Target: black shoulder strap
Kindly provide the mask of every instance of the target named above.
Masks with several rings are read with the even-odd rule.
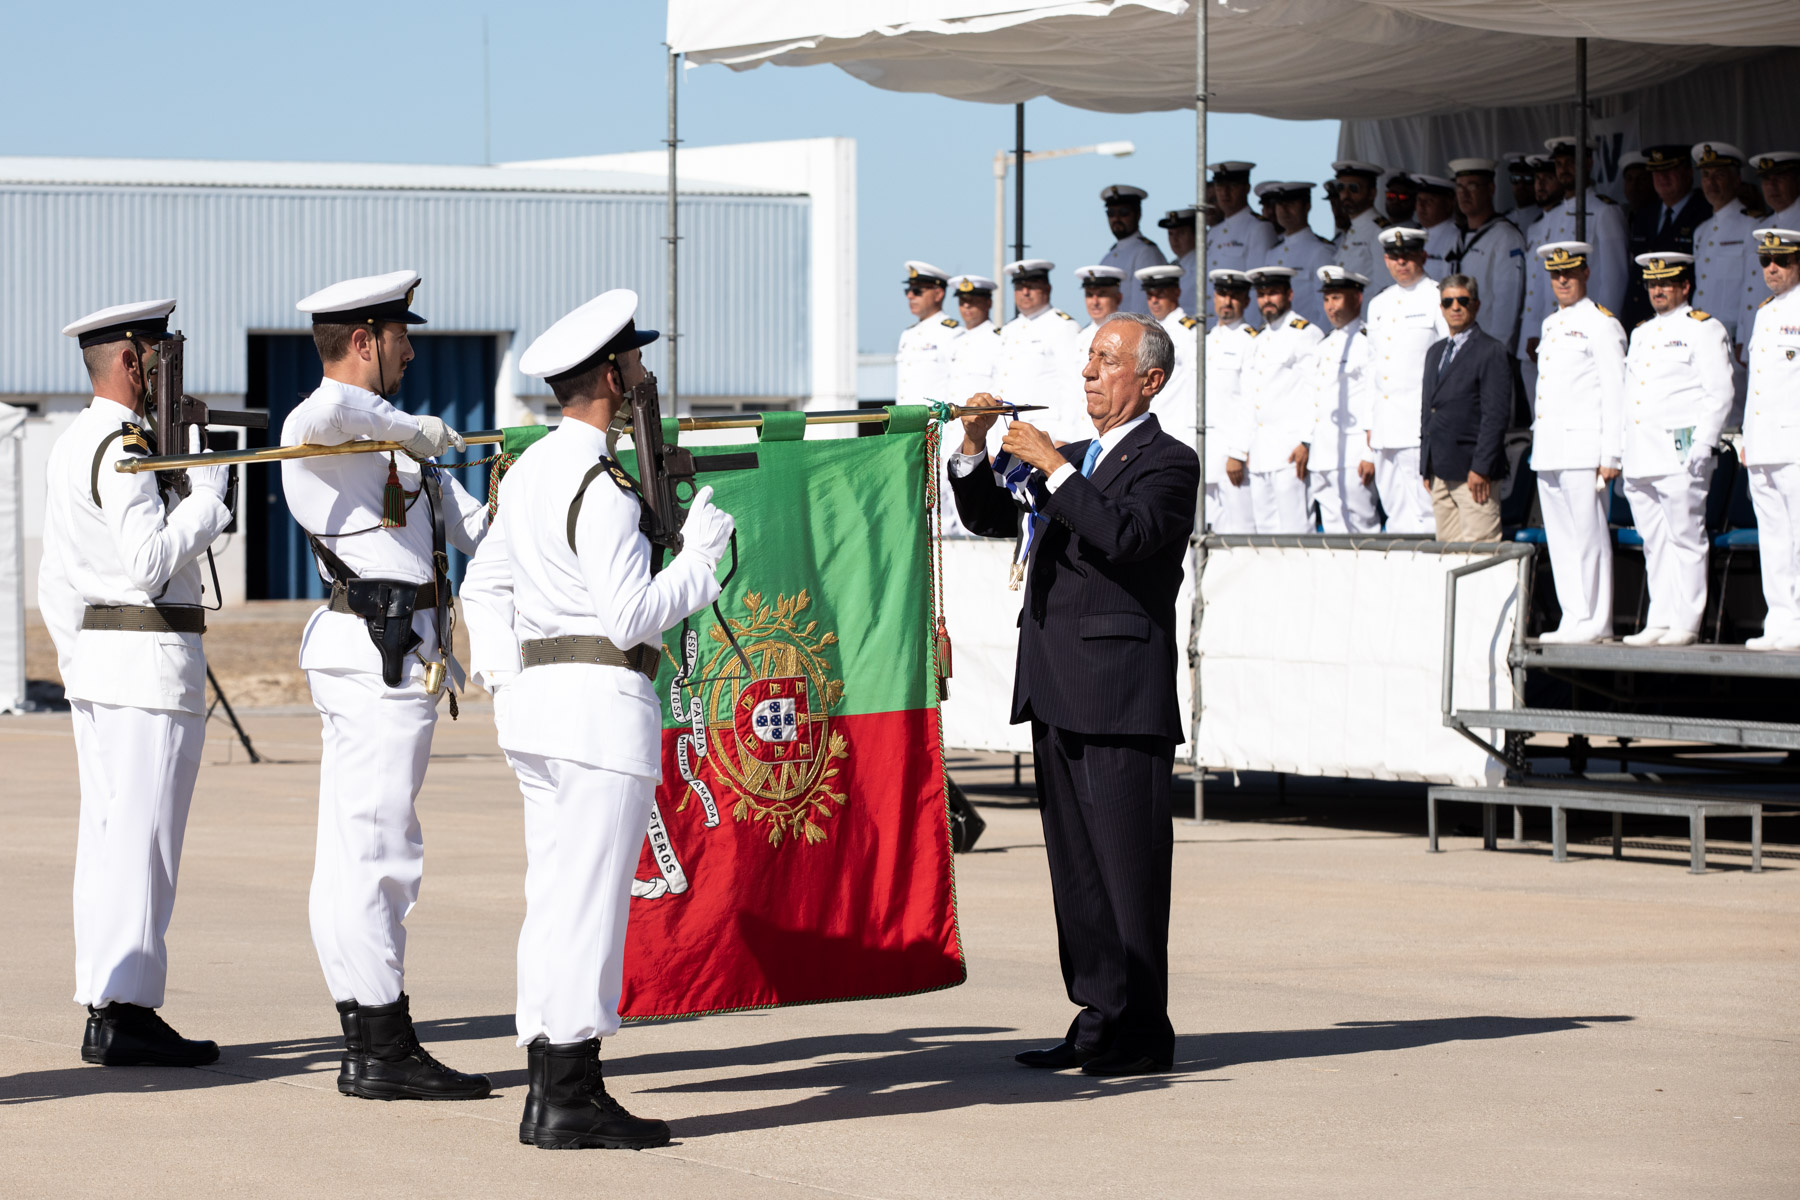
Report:
[[[90,484],[90,494],[95,507],[101,507],[102,503],[98,490],[98,480],[106,452],[111,445],[123,437],[123,429],[107,435],[98,446],[93,457]]]
[[[308,531],[303,530],[314,554],[323,566],[333,582],[346,584],[358,577],[320,538]]]
[[[154,452],[149,433],[131,422],[123,422],[118,430],[107,435],[98,446],[93,457],[90,480],[90,494],[95,507],[103,507],[98,488],[98,479],[108,448],[116,441],[122,442],[120,449],[129,453],[150,454]]]
[[[617,462],[607,457],[603,457],[585,473],[569,507],[566,524],[566,537],[570,550],[575,551],[577,523],[586,492],[592,482],[603,474],[609,474],[616,485],[643,505],[643,498],[637,484]]]

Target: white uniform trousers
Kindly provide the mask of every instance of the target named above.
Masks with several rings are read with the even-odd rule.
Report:
[[[1537,472],[1540,505],[1555,588],[1562,615],[1557,634],[1592,641],[1612,635],[1612,542],[1608,523],[1606,491],[1595,491],[1596,469],[1588,467]]]
[[[1762,579],[1767,609],[1763,635],[1787,641],[1800,641],[1800,463],[1749,467],[1749,491],[1757,520]]]
[[[1624,494],[1632,511],[1635,528],[1643,538],[1649,600],[1646,627],[1696,634],[1700,631],[1707,595],[1708,541],[1705,528],[1705,506],[1715,461],[1710,456],[1688,465],[1685,470],[1664,475],[1624,478]]]
[[[1361,534],[1379,532],[1380,520],[1376,507],[1374,487],[1362,483],[1355,467],[1314,472],[1310,475],[1311,485],[1311,501],[1318,505],[1321,530],[1328,534]]]
[[[520,1047],[541,1035],[558,1044],[609,1037],[618,1031],[624,952],[632,884],[646,838],[656,786],[654,780],[545,756],[509,752],[506,757],[519,777],[528,861],[525,886],[527,909],[518,944],[517,1034]]]
[[[184,835],[205,734],[203,715],[102,704],[77,699],[71,701],[73,733],[78,762],[80,804],[73,895],[77,1003],[99,1007],[117,1001],[156,1009],[164,1003],[167,972],[166,931],[171,920]]]
[[[377,672],[308,670],[313,701],[322,718],[319,821],[309,911],[313,939],[332,999],[377,1006],[397,1001],[404,990],[405,921],[418,897],[423,861],[423,839],[414,804],[425,777],[437,715],[436,701],[414,680],[390,690]]]
[[[1206,523],[1212,532],[1223,534],[1248,534],[1254,532],[1255,526],[1248,481],[1243,487],[1234,486],[1228,481],[1206,484]]]
[[[1418,447],[1377,450],[1375,459],[1377,492],[1387,518],[1386,529],[1387,533],[1435,533],[1435,523],[1430,496],[1420,473],[1420,451]]]
[[[1285,462],[1275,471],[1249,471],[1249,483],[1245,489],[1250,495],[1254,534],[1296,534],[1313,532],[1308,495],[1308,479],[1296,477],[1294,466]]]

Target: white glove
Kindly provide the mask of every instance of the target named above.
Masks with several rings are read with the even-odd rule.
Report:
[[[460,451],[466,448],[466,443],[460,434],[439,418],[431,415],[421,415],[416,418],[419,428],[418,432],[405,443],[405,449],[415,457],[423,459],[434,458],[444,453],[447,448],[453,448]]]
[[[210,465],[187,468],[187,475],[191,494],[210,494],[222,503],[227,492],[230,467],[226,465]]]
[[[1709,445],[1705,445],[1695,442],[1689,449],[1686,461],[1686,465],[1690,467],[1696,466],[1711,458],[1714,448]]]
[[[709,569],[716,567],[729,545],[735,526],[734,517],[712,504],[713,488],[706,486],[697,491],[682,528],[684,553],[691,553],[705,561]]]

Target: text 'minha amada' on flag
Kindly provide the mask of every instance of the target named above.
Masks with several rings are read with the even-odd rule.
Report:
[[[902,407],[881,436],[805,440],[802,414],[769,414],[758,446],[759,468],[706,474],[719,503],[737,519],[740,563],[719,604],[753,670],[747,674],[710,610],[667,634],[661,674],[664,773],[632,897],[621,1014],[639,1018],[907,994],[957,985],[966,977],[956,918],[934,662],[934,604],[926,504],[925,410]]]

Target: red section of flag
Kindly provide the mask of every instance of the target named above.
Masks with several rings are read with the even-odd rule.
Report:
[[[833,717],[830,734],[845,739],[841,786],[848,799],[828,820],[824,841],[787,837],[772,845],[767,823],[735,813],[740,796],[713,782],[720,824],[708,829],[704,806],[680,780],[674,728],[664,733],[664,783],[658,790],[659,809],[688,888],[631,902],[621,1012],[627,1017],[669,1016],[808,1002],[898,995],[953,986],[965,978],[954,910],[948,825],[935,711],[913,711]],[[637,873],[642,880],[663,878],[647,847]],[[772,691],[752,703],[783,699]]]

